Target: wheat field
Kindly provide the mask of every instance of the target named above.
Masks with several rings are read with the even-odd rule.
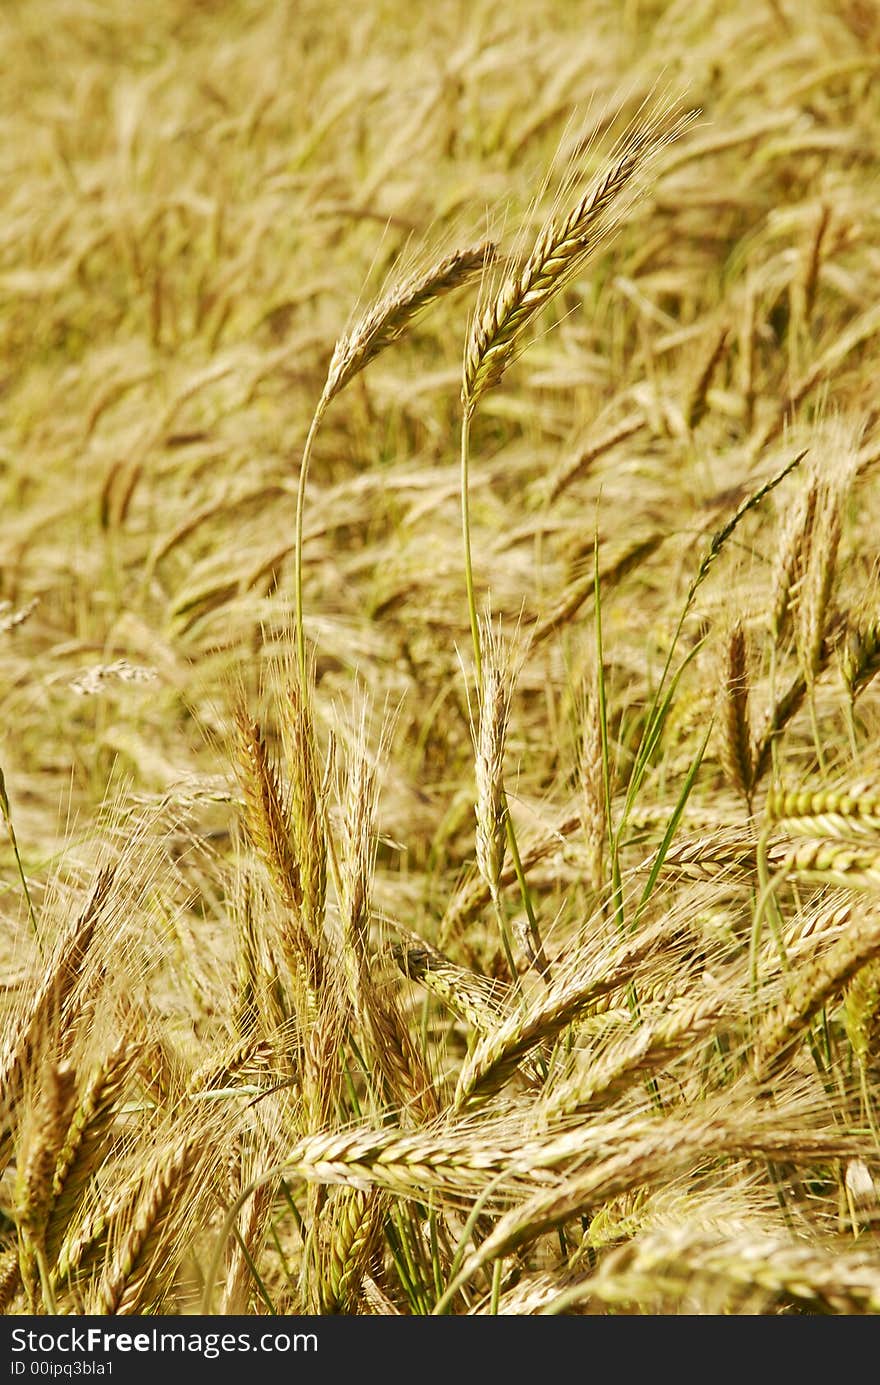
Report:
[[[880,6],[876,0],[512,0],[512,4],[214,0],[12,0],[0,10],[3,61],[0,244],[0,1306],[4,1314],[467,1315],[875,1314],[880,1305],[880,574],[880,416],[875,388],[880,360]]]

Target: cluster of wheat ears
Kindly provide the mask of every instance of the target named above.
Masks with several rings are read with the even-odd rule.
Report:
[[[276,547],[209,557],[173,609],[179,635],[259,589],[248,654],[209,704],[193,682],[181,697],[231,754],[234,774],[109,797],[89,831],[70,825],[55,869],[34,864],[12,770],[0,771],[6,919],[0,1053],[0,1306],[5,1313],[438,1314],[880,1312],[880,807],[875,676],[880,672],[880,615],[866,523],[879,451],[874,417],[845,371],[880,331],[876,307],[853,304],[862,273],[844,261],[860,232],[842,197],[806,219],[803,252],[727,288],[720,312],[682,328],[628,276],[615,283],[644,342],[621,402],[546,468],[503,449],[518,412],[503,404],[508,371],[526,349],[542,362],[552,400],[555,353],[597,355],[602,301],[583,341],[578,287],[600,262],[609,278],[629,226],[654,226],[673,171],[764,136],[758,129],[728,133],[654,94],[615,140],[581,144],[548,209],[527,211],[512,249],[479,237],[403,274],[353,319],[328,359],[298,465],[276,484],[207,498],[150,543],[144,591],[200,531],[218,536],[250,503],[282,511]],[[471,293],[458,405],[433,422],[456,467],[395,471],[407,424],[387,425],[390,460],[334,485],[317,463],[347,402],[360,447],[384,425],[369,384],[373,363],[412,350],[455,290]],[[108,547],[121,540],[151,457],[194,395],[231,374],[222,361],[178,394],[140,448],[108,467],[99,500]],[[100,707],[107,688],[147,700],[175,682],[175,649],[136,663],[137,638],[66,683],[66,708]],[[657,470],[711,429],[721,457],[737,432],[738,474],[686,504]],[[419,689],[415,720],[400,682],[370,679],[388,651],[362,631],[327,623],[336,582],[399,640],[393,659]],[[362,533],[363,557],[344,566],[331,537],[351,543],[377,494],[404,511],[400,552]],[[10,650],[41,620],[37,599],[17,590],[0,612],[0,637]],[[181,287],[142,266],[160,346]],[[148,749],[100,712],[75,724],[148,764]],[[140,379],[136,370],[93,397],[82,445]],[[419,521],[453,500],[455,519],[438,554]],[[641,467],[594,488],[605,459],[623,459],[633,444]],[[643,252],[680,292],[662,230]],[[666,356],[685,342],[683,388],[664,395]],[[822,292],[846,298],[849,317],[818,322]],[[787,156],[807,155],[818,135],[795,129]],[[449,777],[440,795],[418,788],[434,765]],[[546,563],[549,592],[515,586]],[[787,332],[784,388],[769,360]],[[826,80],[847,83],[860,69],[851,55]],[[416,781],[394,790],[408,744]],[[533,326],[557,315],[555,333],[537,344]],[[226,318],[202,322],[216,351]],[[438,632],[449,644],[444,668],[431,648]],[[362,677],[335,683],[334,672],[355,663]],[[181,432],[171,449],[211,439]]]

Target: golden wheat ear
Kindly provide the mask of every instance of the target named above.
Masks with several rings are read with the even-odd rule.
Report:
[[[465,413],[472,414],[482,394],[498,385],[519,351],[522,334],[552,298],[576,276],[623,215],[639,186],[639,181],[666,147],[680,137],[696,118],[695,110],[679,116],[666,112],[648,118],[625,134],[616,153],[566,215],[553,214],[545,223],[530,253],[513,264],[494,295],[488,299],[474,320],[465,351],[462,396]]]
[[[496,246],[490,240],[477,245],[454,251],[437,259],[425,269],[412,274],[394,286],[369,309],[336,343],[329,367],[321,403],[324,408],[361,371],[385,349],[401,338],[417,317],[439,298],[467,284],[483,274],[496,255]]]

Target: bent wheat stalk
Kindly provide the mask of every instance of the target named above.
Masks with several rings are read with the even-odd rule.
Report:
[[[487,241],[476,246],[452,252],[434,262],[427,270],[411,275],[379,299],[350,330],[339,338],[332,355],[324,387],[313,416],[303,450],[297,493],[295,529],[295,625],[298,660],[303,679],[306,673],[303,621],[302,561],[303,517],[306,486],[314,441],[329,404],[361,370],[383,350],[401,337],[418,314],[443,295],[466,284],[483,271],[495,254],[494,243]]]

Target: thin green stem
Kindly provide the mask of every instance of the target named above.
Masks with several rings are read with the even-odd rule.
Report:
[[[503,914],[500,897],[496,888],[492,892],[497,922],[504,952],[513,987],[517,992],[521,992],[521,988],[517,966],[514,958],[509,930]]]
[[[809,697],[810,718],[819,771],[824,776],[826,769],[819,728],[815,694],[815,684],[811,682]]]
[[[501,1284],[502,1280],[503,1261],[500,1257],[493,1265],[492,1288],[491,1293],[490,1314],[494,1316],[498,1315]]]
[[[469,494],[469,441],[472,410],[471,406],[465,406],[462,417],[461,440],[461,511],[466,591],[468,608],[474,655],[478,691],[482,694],[482,667],[479,632],[473,575],[470,529]]]
[[[47,1315],[58,1316],[58,1310],[44,1247],[40,1244],[33,1247],[40,1280],[42,1294]]]
[[[473,406],[465,405],[462,416],[461,441],[461,514],[466,593],[473,648],[478,695],[482,697],[482,666],[479,629],[474,584],[470,527],[469,492],[469,449],[470,425],[473,414]],[[506,792],[502,791],[506,836],[527,920],[538,969],[546,981],[549,977],[549,968],[524,871],[514,828],[507,804]],[[502,939],[510,966],[511,960],[509,939],[502,927]],[[512,967],[512,974],[515,981],[518,973]]]
[[[294,576],[295,632],[298,659],[304,687],[306,675],[306,666],[303,615],[302,559],[304,502],[312,449],[317,431],[326,410],[328,402],[323,394],[314,413],[303,450],[297,491],[294,550]]]
[[[0,811],[4,819],[12,848],[27,907],[30,924],[39,951],[42,956],[37,919],[22,861],[15,832],[2,768],[0,768]]]
[[[775,897],[776,888],[785,875],[786,871],[785,865],[770,878],[767,862],[767,853],[769,838],[773,830],[771,823],[760,834],[756,852],[759,886],[759,893],[756,904],[750,941],[749,975],[753,1002],[757,1004],[759,979],[758,954],[764,916],[766,912],[784,973],[790,972],[790,967],[782,936],[781,919]]]

